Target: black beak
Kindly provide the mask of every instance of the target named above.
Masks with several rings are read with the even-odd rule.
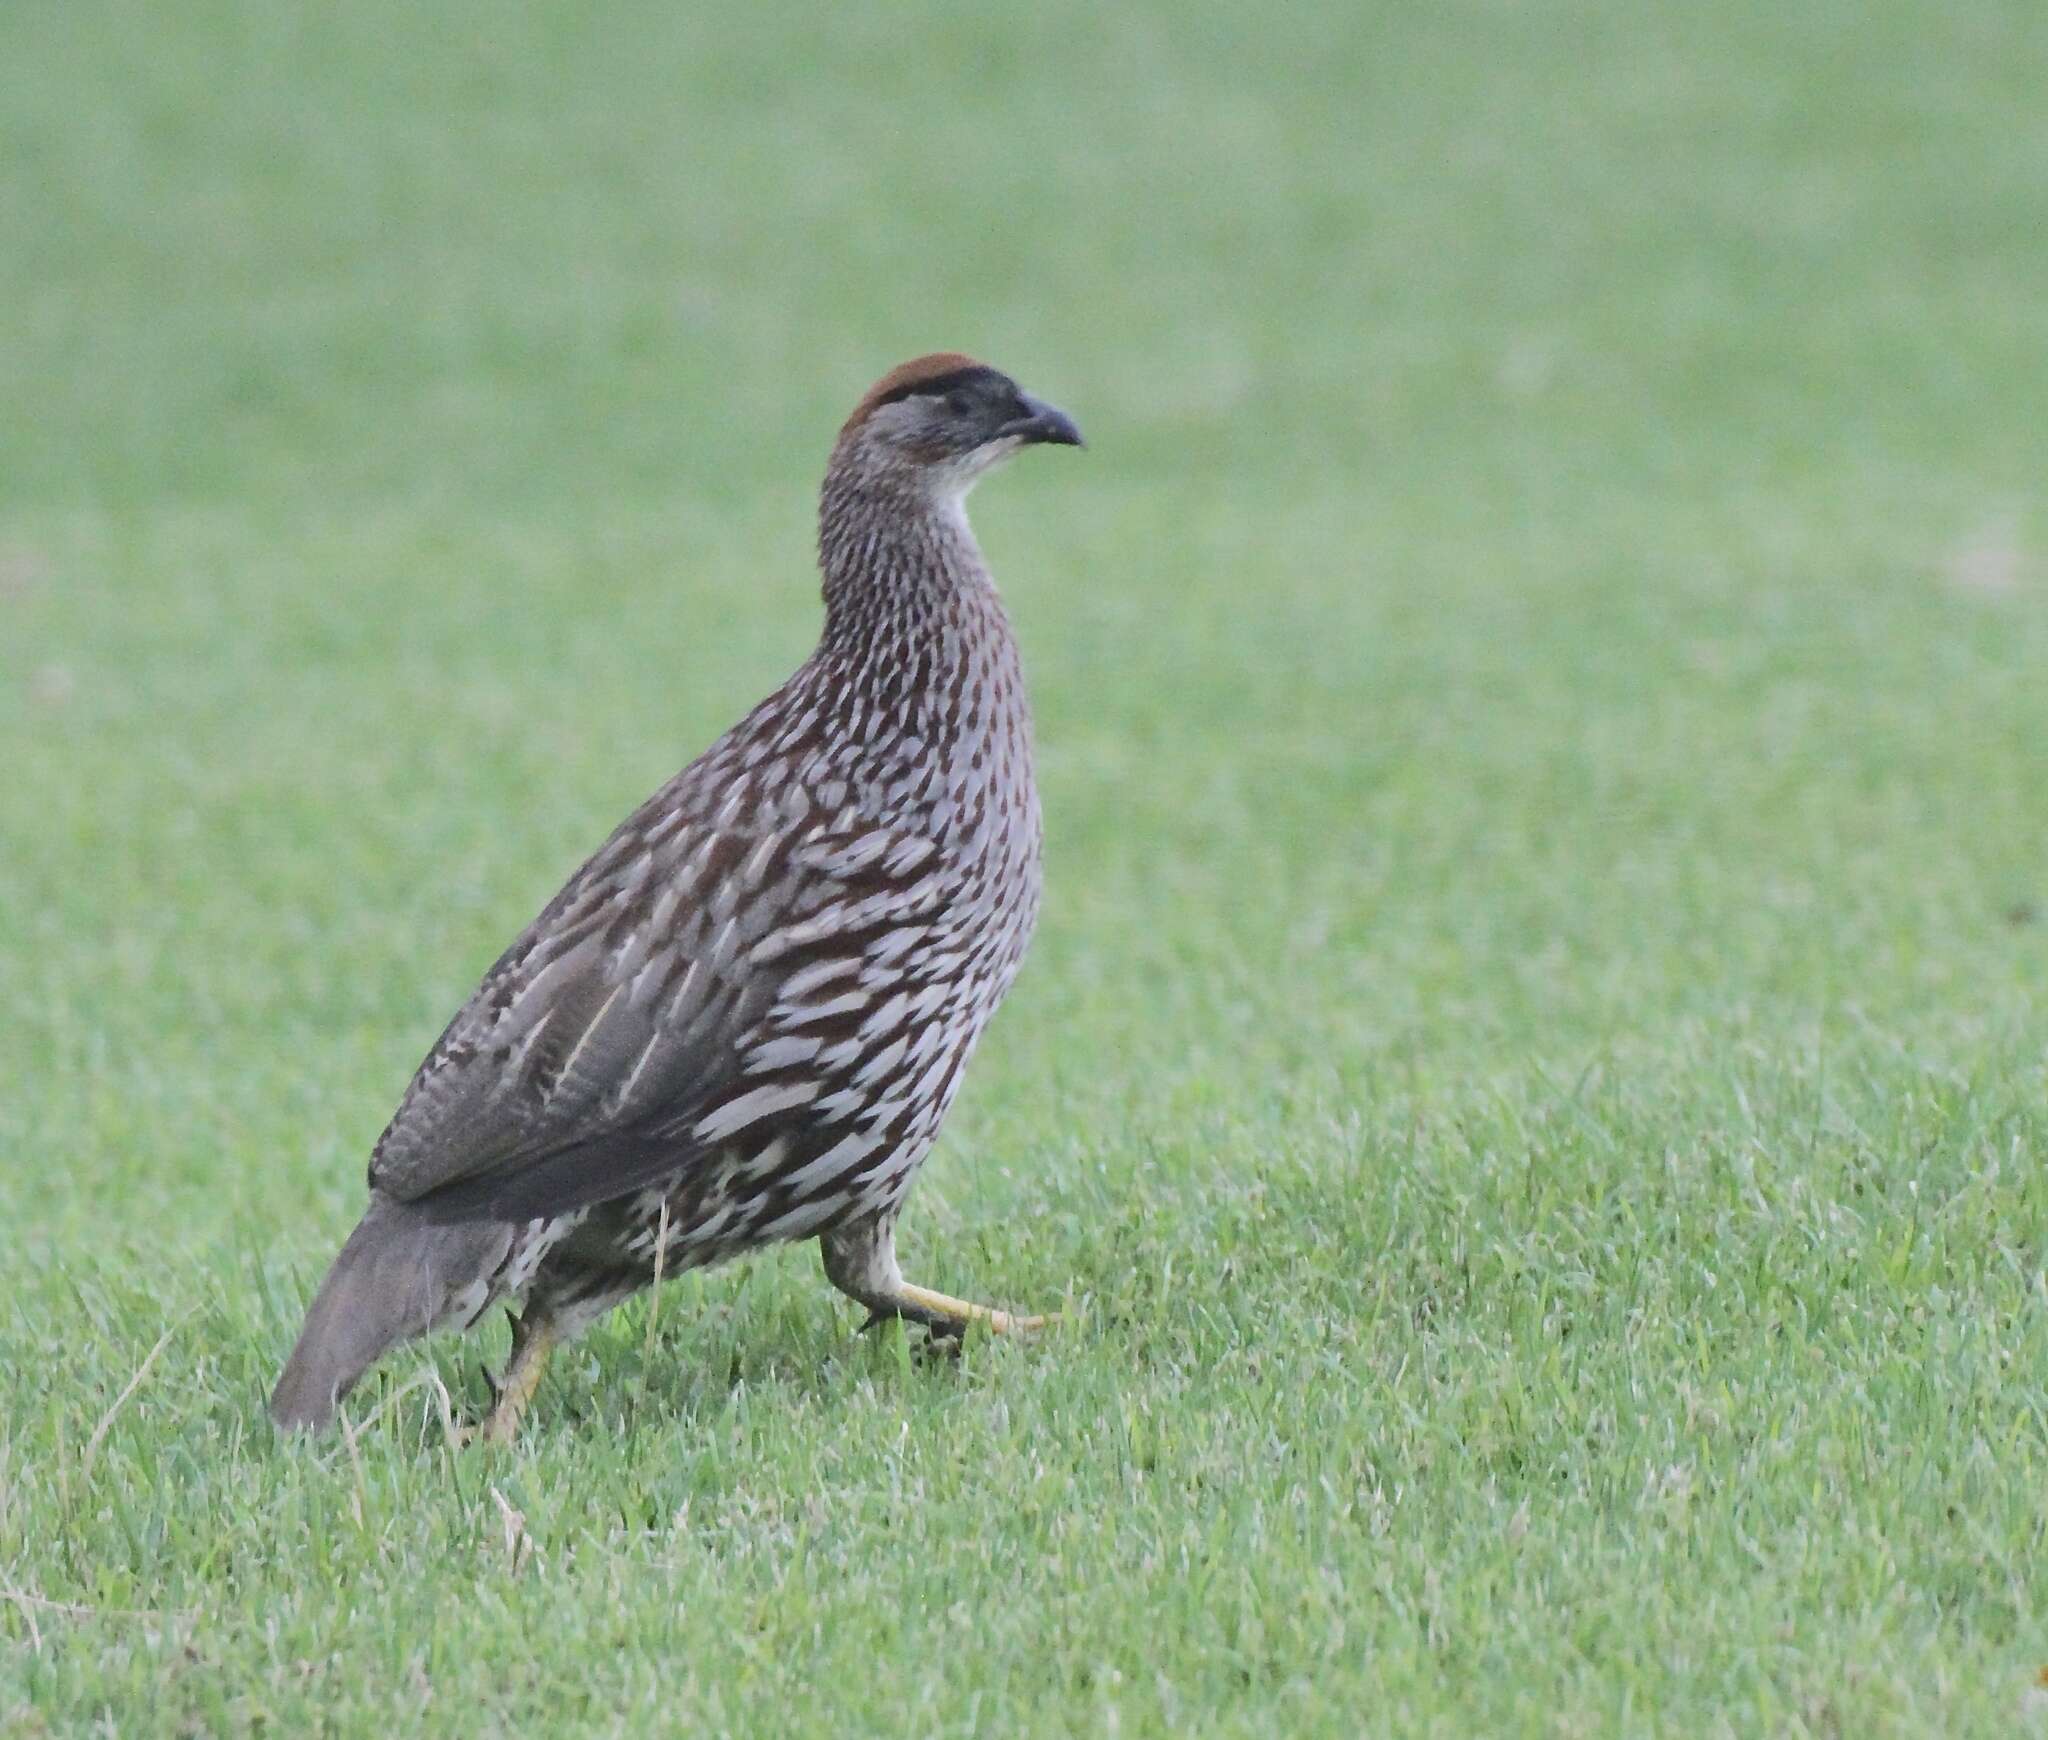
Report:
[[[1024,414],[1004,424],[998,431],[998,437],[1014,437],[1027,444],[1053,444],[1080,447],[1085,445],[1078,427],[1064,412],[1027,394],[1019,394],[1019,402]]]

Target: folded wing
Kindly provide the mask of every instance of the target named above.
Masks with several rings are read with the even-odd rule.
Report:
[[[888,996],[944,907],[932,842],[842,814],[773,831],[741,831],[664,812],[649,830],[650,805],[624,825],[501,958],[423,1062],[370,1161],[372,1188],[450,1219],[539,1217],[612,1199],[735,1145],[766,1145],[780,1129],[805,1121],[828,1086],[817,1060]]]

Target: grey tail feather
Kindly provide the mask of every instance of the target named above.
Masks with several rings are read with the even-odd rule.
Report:
[[[338,1402],[376,1360],[393,1347],[437,1327],[457,1305],[462,1294],[488,1278],[509,1249],[513,1229],[502,1222],[436,1223],[410,1205],[374,1196],[370,1207],[350,1236],[318,1290],[296,1344],[269,1399],[269,1415],[282,1430],[319,1430],[331,1425]]]

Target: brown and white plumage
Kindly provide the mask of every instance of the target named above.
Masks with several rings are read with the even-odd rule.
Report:
[[[875,385],[842,430],[822,489],[819,538],[827,621],[818,648],[792,678],[629,817],[496,963],[422,1064],[370,1160],[370,1208],[324,1283],[270,1403],[281,1425],[320,1425],[366,1366],[395,1342],[522,1297],[513,1373],[493,1425],[509,1432],[550,1344],[573,1334],[654,1276],[718,1261],[759,1244],[819,1235],[831,1279],[873,1309],[956,1331],[969,1317],[1004,1318],[904,1283],[893,1257],[893,1221],[959,1084],[968,1055],[1019,967],[1039,906],[1039,833],[1027,702],[1013,634],[961,507],[966,491],[987,467],[1030,442],[1079,443],[1073,424],[993,370],[950,352],[907,363]]]

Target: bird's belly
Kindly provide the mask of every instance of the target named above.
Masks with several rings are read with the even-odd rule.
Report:
[[[628,1196],[592,1209],[547,1270],[550,1278],[575,1274],[617,1282],[715,1265],[751,1248],[812,1237],[843,1221],[891,1211],[901,1204],[939,1132],[975,1044],[1018,970],[1036,910],[1035,861],[1003,866],[1002,887],[964,885],[955,889],[947,921],[933,928],[920,948],[900,954],[871,993],[871,1008],[894,1002],[903,1012],[898,1026],[866,1036],[837,1067],[817,1073],[823,1054],[746,1080],[755,1086],[802,1078],[816,1089],[806,1105],[742,1133],[714,1152],[679,1151],[676,1170]]]
[[[597,1239],[608,1245],[612,1263],[652,1273],[658,1263],[664,1274],[715,1264],[754,1246],[809,1238],[844,1220],[890,1211],[900,1205],[936,1138],[984,1019],[925,1022],[908,1035],[894,1069],[821,1099],[833,1112],[792,1121],[761,1140],[685,1160],[675,1173],[600,1211],[579,1233],[571,1257],[581,1259]]]

